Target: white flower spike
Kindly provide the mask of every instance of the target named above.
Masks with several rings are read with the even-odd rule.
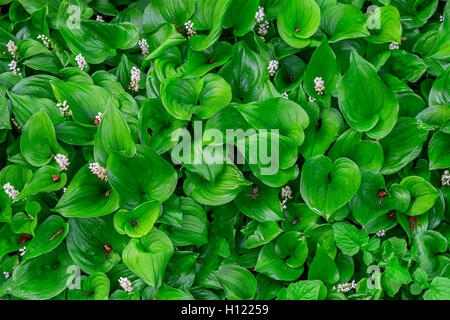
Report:
[[[264,8],[265,7],[259,6],[258,10],[255,14],[255,18],[258,23],[260,23],[264,21],[265,14],[264,9]]]
[[[54,158],[56,162],[57,162],[60,167],[61,170],[63,171],[67,171],[70,164],[68,157],[62,154],[56,154]]]
[[[269,62],[269,66],[267,68],[269,72],[270,76],[274,76],[276,73],[279,67],[279,62],[276,60],[272,60]]]
[[[83,71],[86,68],[87,64],[86,60],[85,59],[81,53],[79,53],[75,58],[76,63],[77,61],[78,67],[79,69]]]
[[[101,180],[108,181],[107,174],[107,170],[98,163],[96,161],[95,163],[91,163],[89,164],[89,168],[93,174],[97,175]]]
[[[141,79],[141,71],[137,68],[133,66],[131,70],[131,79],[129,89],[133,91],[138,92],[139,90],[139,83]]]
[[[128,278],[124,277],[120,277],[118,281],[123,290],[129,294],[131,294],[133,290],[132,284],[131,282]]]
[[[4,192],[13,200],[19,195],[19,191],[15,189],[15,187],[8,182],[3,187]]]
[[[318,95],[323,95],[324,93],[323,91],[325,90],[324,81],[322,78],[323,77],[316,77],[314,80],[315,86],[314,88]]]

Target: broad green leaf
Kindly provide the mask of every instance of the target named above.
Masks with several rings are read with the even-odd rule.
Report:
[[[162,286],[165,270],[168,262],[174,251],[173,245],[170,239],[163,231],[153,228],[147,235],[139,239],[132,239],[125,248],[122,255],[124,262],[129,269],[140,278],[149,286],[158,287]]]
[[[111,154],[107,163],[108,181],[120,195],[121,208],[129,210],[146,201],[154,200],[162,203],[169,198],[175,189],[177,181],[177,176],[175,171],[169,163],[148,147],[143,145],[137,145],[136,154],[132,157],[116,154]]]
[[[353,161],[362,169],[371,170],[377,172],[382,168],[384,161],[384,156],[382,147],[379,141],[366,140],[362,140],[363,134],[352,129],[349,129],[340,136],[333,145],[328,154],[330,159],[334,160],[340,157],[345,157]]]
[[[333,224],[333,230],[336,244],[343,254],[350,256],[354,256],[361,249],[368,244],[369,238],[365,231],[357,229],[356,227],[346,222],[339,222]]]
[[[420,215],[428,211],[432,207],[439,196],[439,193],[431,184],[421,177],[415,176],[410,176],[403,179],[399,184],[404,187],[409,191],[411,196],[411,200],[410,204],[408,208],[405,212],[405,214],[411,216],[415,216]]]
[[[351,4],[336,4],[328,6],[322,11],[321,20],[321,27],[327,34],[331,36],[330,42],[334,42],[346,39],[365,37],[370,35],[366,25],[366,19],[360,10]]]
[[[87,219],[71,218],[69,221],[69,232],[66,241],[68,251],[73,260],[85,273],[90,274],[97,272],[107,272],[113,268],[120,260],[120,252],[121,248],[116,247],[118,235],[113,232],[113,228],[100,218],[91,218]]]
[[[65,173],[61,173],[55,168],[50,166],[46,166],[40,168],[35,172],[31,178],[25,185],[18,197],[16,197],[16,201],[36,194],[42,192],[50,192],[60,190],[66,183],[67,179],[67,175]]]
[[[361,179],[360,171],[357,165],[351,160],[344,158],[339,158],[333,162],[328,158],[324,156],[317,156],[307,160],[303,166],[301,175],[300,186],[300,191],[303,198],[310,209],[319,214],[328,218],[331,214],[343,206],[350,201],[357,191],[360,185]]]
[[[251,184],[251,182],[247,180],[234,164],[226,164],[224,169],[220,175],[218,175],[214,183],[208,181],[196,174],[187,173],[187,177],[183,185],[183,189],[186,194],[201,204],[212,206],[218,206],[223,205],[234,200],[244,187]]]
[[[308,46],[310,42],[309,38],[316,32],[320,24],[320,8],[314,0],[306,0],[300,2],[296,0],[287,0],[283,7],[281,9],[277,21],[277,25],[281,38],[291,46],[297,48],[302,48]]]
[[[389,5],[381,7],[378,7],[371,11],[367,19],[367,26],[372,35],[366,38],[367,41],[378,44],[383,43],[390,42],[394,42],[401,43],[402,28],[400,20],[400,16],[399,12],[396,7]]]
[[[256,280],[252,273],[248,270],[240,266],[227,264],[222,266],[219,270],[214,273],[225,292],[225,297],[230,300],[249,300],[253,298],[256,292],[256,288],[257,284]]]
[[[46,165],[50,162],[55,154],[60,152],[60,147],[56,140],[55,130],[51,121],[47,114],[43,109],[28,119],[23,129],[23,133],[20,142],[20,149],[23,156],[27,162],[34,166],[39,167]]]
[[[81,289],[76,288],[74,289],[69,289],[67,295],[67,300],[109,300],[110,280],[104,273],[98,272],[90,275],[83,280]]]
[[[328,108],[330,107],[331,96],[333,95],[338,81],[340,77],[340,69],[333,51],[329,45],[326,37],[324,36],[319,46],[315,50],[307,66],[304,78],[304,86],[306,94],[307,94],[323,104]],[[321,78],[323,80],[325,89],[317,92],[315,83],[317,78]]]
[[[278,295],[278,300],[325,300],[327,293],[327,289],[325,285],[319,280],[302,280],[297,282],[289,284],[285,291],[281,291]]]
[[[350,65],[347,71],[341,80],[338,90],[339,107],[349,125],[358,132],[366,132],[368,136],[374,139],[379,139],[385,137],[393,128],[397,120],[397,115],[399,107],[397,99],[390,89],[380,80],[374,67],[353,50],[350,56]],[[355,83],[359,84],[355,91]]]
[[[80,6],[70,7],[68,0],[63,0],[59,8],[57,20],[57,28],[66,42],[71,51],[75,53],[81,53],[88,63],[99,63],[103,61],[108,57],[116,55],[118,49],[125,50],[133,47],[137,42],[139,38],[139,29],[131,23],[104,23],[93,20],[80,19],[78,22],[76,18],[77,10],[80,11]]]
[[[29,243],[28,243],[26,252],[22,259],[26,260],[31,259],[39,256],[53,250],[64,240],[67,235],[69,231],[69,225],[61,217],[56,215],[53,215],[48,217],[45,221],[40,224],[37,229],[35,235]]]
[[[418,157],[422,149],[422,145],[426,141],[428,134],[427,128],[419,121],[413,118],[405,118],[403,117],[398,119],[397,123],[393,130],[388,135],[382,139],[380,141],[384,154],[384,163],[380,173],[387,174],[391,174],[396,172],[402,168],[411,161]]]
[[[116,212],[114,216],[114,226],[116,230],[119,234],[125,234],[133,238],[137,238],[141,237],[145,235],[152,229],[154,224],[160,213],[160,204],[155,201],[150,201],[142,204],[130,211],[123,209]]]
[[[12,275],[12,279],[10,287],[10,291],[13,296],[23,299],[40,300],[49,299],[56,296],[63,291],[75,276],[76,272],[76,268],[72,260],[69,255],[65,250],[65,246],[61,245],[57,249],[33,259],[20,263],[14,271]]]
[[[189,44],[192,49],[198,51],[202,51],[208,48],[218,40],[222,32],[222,28],[226,13],[232,1],[233,0],[196,0],[196,9],[194,17],[195,21],[198,22],[202,30],[210,31],[208,35],[200,34],[192,36],[189,40]]]
[[[315,255],[309,267],[308,280],[319,280],[329,284],[335,284],[339,279],[339,271],[335,263],[324,249],[318,244]]]

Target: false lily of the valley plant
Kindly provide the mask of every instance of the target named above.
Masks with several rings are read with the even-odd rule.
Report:
[[[93,299],[97,300],[228,299],[354,300],[359,299],[450,299],[450,41],[450,3],[440,0],[138,0],[50,0],[0,0],[0,299]]]

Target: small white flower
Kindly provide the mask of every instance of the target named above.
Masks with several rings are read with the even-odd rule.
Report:
[[[449,170],[445,170],[441,177],[441,181],[442,185],[445,185],[450,186],[450,174]]]
[[[442,24],[444,21],[444,16],[442,15],[439,17],[439,20]]]
[[[257,32],[261,40],[265,41],[264,35],[265,36],[268,32],[268,28],[269,30],[270,25],[269,21],[265,21],[259,25]]]
[[[316,99],[312,97],[308,97],[308,101],[311,102],[315,102],[316,100]]]
[[[131,294],[133,290],[132,284],[131,282],[128,278],[124,277],[120,277],[118,281],[123,290],[129,294]]]
[[[12,60],[8,65],[9,68],[12,74],[22,76],[22,74],[20,72],[20,68],[18,68],[17,63],[15,60]]]
[[[259,6],[258,10],[255,14],[255,18],[258,23],[262,23],[260,22],[264,21],[265,14],[264,9],[264,7],[260,6]]]
[[[11,121],[12,123],[18,130],[23,131],[23,129],[21,125],[14,119],[16,118],[11,118]]]
[[[79,53],[75,58],[76,63],[77,61],[78,67],[79,69],[83,71],[86,68],[87,64],[86,60],[85,59],[81,53]]]
[[[59,109],[61,111],[61,115],[64,117],[67,117],[72,115],[72,111],[70,109],[69,105],[68,105],[66,100],[65,99],[62,103],[60,102],[59,101],[56,105]]]
[[[391,50],[395,50],[399,49],[399,43],[394,41],[395,42],[391,42],[389,46],[390,51]]]
[[[325,90],[324,81],[321,77],[316,77],[314,80],[315,86],[314,88],[318,95],[323,95],[323,91]]]
[[[102,16],[101,15],[97,15],[96,17],[96,21],[101,22],[105,22]]]
[[[384,236],[385,236],[385,230],[379,230],[376,234],[376,236],[380,238]]]
[[[354,280],[350,283],[346,283],[338,284],[337,289],[338,292],[342,292],[344,293],[357,288],[357,284]],[[333,287],[333,290],[336,290],[336,287]]]
[[[26,252],[27,248],[25,245],[24,247],[19,249],[19,254],[22,258],[23,256]]]
[[[96,162],[94,163],[90,163],[89,166],[90,171],[91,169],[92,174],[94,174],[96,175],[102,180],[108,181],[107,174],[107,170],[98,163]]]
[[[15,44],[14,41],[10,40],[7,44],[7,48],[9,53],[17,60],[18,59],[18,55],[17,57],[16,52],[18,48]]]
[[[19,191],[15,189],[15,187],[8,182],[3,187],[4,192],[13,200],[19,195]]]
[[[141,71],[137,68],[133,66],[131,70],[131,79],[129,88],[130,90],[134,90],[135,92],[139,91],[139,83],[141,79]]]
[[[63,192],[64,194],[67,190],[67,188],[65,187],[63,187]]]
[[[5,278],[6,279],[7,279],[11,278],[11,274],[8,272],[3,272],[3,274]]]
[[[139,46],[141,50],[143,56],[145,57],[149,52],[149,46],[147,40],[143,38],[144,39],[139,40],[138,43]]]
[[[187,32],[187,39],[189,39],[193,36],[197,34],[197,31],[194,27],[194,25],[192,21],[190,20],[184,24]]]
[[[51,47],[51,43],[49,38],[43,34],[37,36],[37,39],[39,39],[43,42],[46,47],[50,49]]]
[[[102,119],[103,115],[101,112],[97,112],[99,113],[95,116],[94,125],[99,125]]]
[[[61,170],[63,171],[67,171],[70,164],[68,157],[62,154],[56,154],[54,157],[55,161],[57,162],[60,167]]]
[[[269,66],[267,68],[269,72],[270,76],[274,76],[276,73],[279,67],[279,62],[276,60],[272,60],[269,62]]]
[[[282,95],[283,98],[288,99],[289,99],[288,94],[287,92],[283,92]]]
[[[281,193],[282,200],[280,203],[282,210],[286,209],[286,205],[287,201],[293,199],[292,192],[291,188],[287,185],[283,187],[282,186]]]

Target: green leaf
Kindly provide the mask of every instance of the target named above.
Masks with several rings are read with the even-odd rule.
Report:
[[[219,270],[214,273],[225,292],[225,297],[230,300],[250,300],[255,296],[257,283],[255,278],[252,273],[248,270],[242,267],[235,265],[231,265],[223,265]]]
[[[275,238],[282,232],[277,222],[269,221],[258,223],[256,221],[252,221],[243,229],[240,230],[247,238],[244,244],[244,248],[248,249],[252,249],[263,245],[271,241]]]
[[[257,100],[261,94],[264,86],[263,84],[267,76],[264,72],[267,66],[262,57],[251,49],[249,45],[242,41],[241,41],[233,45],[232,59],[217,73],[224,78],[231,86],[234,98],[247,102]]]
[[[395,96],[387,86],[380,80],[374,67],[353,50],[350,56],[350,65],[347,71],[341,80],[338,90],[339,107],[344,117],[352,128],[359,132],[366,132],[368,136],[374,139],[379,139],[385,137],[393,128],[396,122],[399,107],[398,102]],[[358,83],[358,90],[354,88],[355,83]],[[366,107],[361,108],[362,104]]]
[[[55,250],[36,258],[20,263],[14,271],[10,287],[10,291],[13,296],[23,299],[40,300],[49,299],[56,296],[60,293],[65,290],[67,286],[75,276],[76,269],[71,258],[63,245]]]
[[[255,24],[255,14],[258,10],[259,0],[233,0],[225,14],[224,23],[224,28],[228,29],[233,28],[233,34],[237,36],[243,36],[252,30]]]
[[[339,158],[334,163],[328,158],[324,156],[317,156],[307,160],[303,166],[301,175],[300,186],[300,192],[307,205],[315,212],[328,218],[331,214],[348,203],[358,190],[361,180],[361,175],[358,166],[352,161],[345,158]]]
[[[391,42],[396,42],[400,43],[402,34],[402,28],[400,20],[400,16],[399,12],[396,7],[389,5],[382,7],[378,7],[372,11],[370,13],[367,19],[367,28],[371,31],[372,35],[366,38],[367,41],[378,44],[382,43]]]
[[[105,113],[101,121],[94,143],[94,157],[99,163],[106,164],[108,157],[113,152],[119,154],[119,153],[126,156],[133,156],[136,151],[136,146],[125,118],[117,107],[115,101],[109,100],[106,106]]]
[[[287,0],[285,4],[281,9],[277,21],[277,25],[281,38],[291,46],[295,48],[302,48],[307,46],[310,42],[309,38],[316,32],[320,24],[320,8],[314,0],[307,0],[300,2],[293,0]]]
[[[448,151],[450,148],[450,134],[445,133],[441,130],[433,134],[429,142],[428,147],[428,154],[430,161],[430,170],[440,169],[444,169],[450,167],[450,155]]]
[[[331,285],[336,283],[339,279],[339,271],[334,261],[330,257],[326,251],[319,245],[317,247],[316,253],[309,267],[308,280],[318,280],[322,281]]]
[[[174,46],[178,45],[186,40],[176,29],[174,25],[166,23],[162,25],[157,31],[148,36],[147,41],[149,48],[150,53],[145,58],[143,64],[144,66],[151,60],[162,56],[165,52],[167,50]]]
[[[67,249],[74,262],[87,274],[92,274],[96,272],[107,272],[113,268],[120,260],[119,248],[116,247],[118,235],[112,231],[114,230],[109,226],[100,218],[91,218],[87,219],[71,218],[69,221],[69,232],[67,236]]]
[[[46,166],[40,168],[35,172],[31,178],[25,185],[20,194],[16,198],[17,201],[36,194],[42,192],[50,192],[60,190],[66,183],[67,179],[67,175],[65,173],[61,173],[55,168],[50,166]]]
[[[187,177],[183,185],[183,189],[186,194],[201,204],[212,206],[218,206],[223,205],[234,200],[243,188],[244,187],[252,183],[245,179],[243,175],[234,164],[226,164],[221,174],[218,175],[214,183],[208,181],[196,174],[187,173]]]
[[[57,212],[66,217],[74,217],[87,218],[107,215],[118,209],[119,205],[119,196],[118,192],[111,188],[108,183],[102,180],[90,171],[89,164],[85,164],[76,174],[68,186],[66,191],[62,196],[53,211]]]
[[[141,237],[145,235],[152,229],[154,224],[160,213],[160,204],[155,201],[150,201],[142,204],[137,207],[131,211],[123,209],[116,212],[114,216],[114,226],[116,230],[119,234],[125,234],[133,238],[137,238]]]
[[[263,101],[240,105],[236,107],[247,122],[256,129],[279,129],[280,134],[290,138],[299,145],[303,144],[304,134],[303,130],[309,126],[309,117],[302,107],[293,101],[281,98],[275,98]]]
[[[193,14],[195,10],[195,0],[156,0],[155,5],[158,10],[164,18],[168,22],[176,24],[177,26],[181,26],[188,21]]]
[[[327,34],[331,36],[330,42],[334,42],[346,39],[365,37],[370,35],[366,25],[366,19],[360,10],[351,4],[336,4],[328,6],[322,11],[321,22],[321,27]]]
[[[234,201],[237,207],[242,213],[259,222],[274,221],[278,221],[282,220],[282,212],[278,195],[278,189],[272,188],[262,184],[251,186],[247,186],[242,190]]]
[[[124,262],[129,269],[140,278],[149,286],[158,287],[162,286],[166,266],[174,251],[173,245],[170,239],[163,231],[153,228],[147,235],[139,239],[132,239],[125,248],[122,255]]]
[[[350,256],[354,256],[360,249],[368,244],[369,238],[367,234],[364,230],[359,230],[354,226],[346,222],[339,222],[333,224],[333,230],[336,244],[341,251],[346,255]]]
[[[90,275],[85,279],[83,281],[81,289],[76,289],[68,290],[67,296],[67,300],[109,300],[110,280],[104,273],[98,272]]]
[[[278,300],[325,300],[327,293],[327,289],[325,285],[319,280],[302,280],[297,282],[289,284],[285,291],[281,291],[278,295]]]
[[[308,248],[305,236],[298,232],[292,231],[281,234],[277,239],[266,244],[259,253],[255,268],[255,270],[275,280],[289,281],[293,281],[299,278],[305,269],[303,265],[306,260],[308,253]]]
[[[202,34],[192,36],[189,41],[189,44],[192,49],[198,51],[203,51],[215,43],[219,38],[222,32],[222,28],[226,13],[232,1],[233,0],[196,0],[196,9],[194,17],[195,21],[198,22],[202,30],[210,31],[208,35]]]
[[[114,153],[110,155],[107,165],[108,175],[108,181],[120,195],[120,199],[121,207],[129,210],[134,208],[141,203],[145,201],[155,200],[161,203],[168,199],[175,189],[177,182],[177,176],[175,171],[169,163],[148,147],[143,145],[137,145],[136,154],[131,157]]]
[[[429,289],[425,292],[423,296],[424,300],[449,300],[450,298],[450,279],[441,277],[435,277],[432,282],[430,289]]]
[[[67,235],[69,231],[69,226],[61,217],[56,215],[52,215],[39,225],[34,236],[27,246],[27,249],[23,258],[25,260],[31,259],[39,256],[53,250],[64,240]]]
[[[326,37],[324,36],[321,42],[312,55],[307,67],[304,78],[304,85],[305,91],[309,96],[314,98],[325,105],[328,109],[330,106],[331,96],[333,95],[340,76],[340,69],[337,63],[335,54],[329,45]],[[321,78],[324,82],[325,90],[318,92],[315,89],[315,78]]]
[[[93,20],[80,19],[77,25],[76,19],[72,16],[77,14],[71,6],[69,9],[69,1],[63,0],[59,8],[57,20],[57,29],[61,34],[71,51],[75,53],[81,53],[88,63],[96,64],[104,61],[107,57],[116,55],[116,49],[125,50],[131,48],[138,42],[139,36],[139,29],[131,23],[104,23]],[[81,7],[77,7],[79,11]]]
[[[20,149],[23,156],[27,162],[34,166],[41,167],[49,163],[52,159],[53,155],[60,152],[60,147],[57,142],[54,128],[50,119],[45,111],[41,110],[29,118],[23,129],[23,133],[20,142]]]
[[[406,188],[410,192],[411,196],[411,201],[409,207],[405,213],[407,215],[411,216],[415,216],[420,215],[428,211],[432,207],[439,196],[439,193],[431,184],[421,177],[415,176],[410,176],[403,179],[400,183],[400,185]]]
[[[355,162],[361,169],[371,170],[377,172],[382,168],[384,161],[384,156],[381,144],[377,141],[367,140],[363,140],[363,133],[350,129],[349,129],[340,136],[333,145],[328,154],[331,160],[335,160],[340,157],[345,157]]]
[[[184,246],[193,245],[200,247],[208,242],[208,219],[205,210],[197,203],[192,199],[185,197],[181,198],[180,197],[179,208],[182,213],[182,219],[180,225],[171,227],[168,231],[170,238],[175,246]]]

